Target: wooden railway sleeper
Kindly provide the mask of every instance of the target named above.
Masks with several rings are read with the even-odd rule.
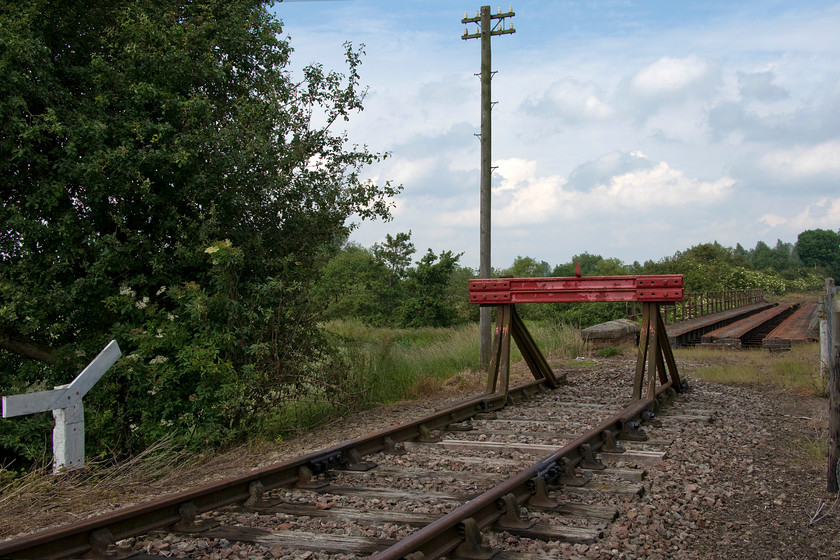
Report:
[[[451,432],[465,432],[472,431],[475,429],[470,418],[459,422],[453,422],[447,425],[445,429]]]

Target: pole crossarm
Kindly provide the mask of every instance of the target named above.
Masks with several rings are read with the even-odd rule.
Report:
[[[527,278],[474,279],[469,282],[470,302],[474,304],[493,305],[512,303],[573,303],[596,302],[675,302],[683,300],[683,275],[630,275],[626,276]]]
[[[495,24],[488,33],[492,36],[511,34],[516,32],[511,22],[509,27],[505,28],[506,18],[510,18],[515,16],[515,12],[511,9],[503,14],[500,10],[497,14],[490,14],[488,21],[492,24],[495,20]],[[475,17],[469,18],[465,12],[465,16],[460,23],[467,24],[474,23],[480,26],[483,25],[483,18],[478,12]],[[462,40],[481,38],[482,34],[481,30],[471,34],[465,28]]]

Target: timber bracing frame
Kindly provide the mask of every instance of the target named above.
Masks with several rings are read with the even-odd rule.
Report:
[[[643,311],[633,389],[633,399],[637,401],[657,394],[657,380],[661,386],[667,384],[679,393],[683,388],[660,310],[660,304],[683,301],[683,279],[681,275],[661,275],[657,276],[621,276],[599,277],[478,279],[470,281],[470,302],[477,304],[496,307],[497,315],[487,381],[487,393],[508,395],[510,374],[510,343],[512,337],[536,380],[542,380],[551,388],[557,388],[565,379],[556,376],[516,310],[515,303],[641,302]]]

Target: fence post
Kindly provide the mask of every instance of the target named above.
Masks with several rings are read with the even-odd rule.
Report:
[[[828,323],[830,315],[827,311],[829,304],[825,295],[821,295],[819,299],[819,329],[820,351],[820,371],[821,379],[825,380],[829,374],[831,360],[830,356],[831,346]]]
[[[837,291],[832,279],[827,279],[826,283],[827,293],[827,310],[830,314],[829,328],[831,343],[829,378],[829,428],[827,490],[833,493],[840,491],[840,435],[840,300],[836,296]]]

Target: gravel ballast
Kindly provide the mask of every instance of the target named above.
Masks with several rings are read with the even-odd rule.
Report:
[[[550,558],[595,559],[799,559],[840,558],[840,505],[832,507],[837,497],[826,492],[825,466],[809,457],[808,449],[825,438],[827,400],[789,394],[764,386],[736,386],[715,384],[691,378],[691,364],[679,364],[692,389],[659,419],[662,425],[650,429],[653,438],[670,441],[664,460],[647,468],[643,496],[601,496],[620,513],[616,522],[602,524],[604,536],[593,543],[546,542],[516,539],[501,531],[488,536],[491,545]],[[186,473],[141,492],[88,504],[88,510],[63,512],[54,508],[34,509],[35,501],[8,504],[12,516],[25,516],[28,531],[74,520],[115,507],[114,503],[134,503],[285,459],[418,417],[430,410],[450,406],[455,397],[413,402],[364,412],[258,454],[241,454],[216,458],[211,462],[214,472]],[[567,372],[568,385],[555,390],[551,398],[557,401],[583,401],[607,408],[629,396],[635,357],[630,354],[597,360],[596,365],[552,365]],[[281,548],[237,543],[219,539],[196,539],[184,544],[176,536],[163,533],[132,540],[133,549],[165,556],[189,558],[297,558]],[[581,424],[580,433],[590,423],[585,408],[554,409],[543,403],[527,412],[516,409],[498,414],[510,442],[540,443],[527,434],[533,427],[522,418],[544,419],[563,417]],[[274,515],[261,521],[270,529],[290,523],[316,532],[321,521]],[[405,536],[407,529],[394,525],[371,530],[367,536],[390,539]],[[349,534],[359,530],[330,520],[329,532]],[[432,514],[446,513],[448,507],[432,501],[424,506]],[[584,503],[594,499],[558,493],[560,501]],[[353,555],[331,555],[311,551],[305,558],[357,558]],[[56,487],[57,503],[74,503],[67,491]],[[474,468],[479,459],[446,466],[456,470]],[[381,458],[376,462],[398,464],[399,457]],[[817,521],[815,513],[822,503],[825,517]],[[293,502],[297,490],[284,491]],[[508,432],[520,430],[525,435],[513,437]],[[352,505],[324,502],[325,507]],[[394,503],[395,509],[406,509],[404,504]],[[14,510],[28,503],[29,510]],[[230,512],[226,516],[247,515]]]

